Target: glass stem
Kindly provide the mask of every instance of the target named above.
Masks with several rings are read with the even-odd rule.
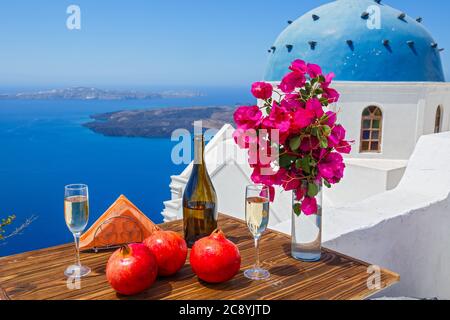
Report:
[[[255,242],[256,258],[255,269],[258,270],[260,269],[260,264],[259,247],[259,238],[255,238]]]
[[[80,257],[80,244],[79,246],[80,238],[80,233],[75,233],[73,234],[75,243],[76,251],[76,265],[80,267],[81,266]]]

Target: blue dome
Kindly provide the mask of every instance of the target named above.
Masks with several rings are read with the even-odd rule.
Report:
[[[385,5],[383,1],[367,0],[338,0],[319,7],[307,13],[289,25],[280,35],[270,51],[270,56],[265,76],[265,81],[279,81],[288,71],[288,67],[293,60],[300,59],[321,65],[325,72],[335,72],[336,80],[347,81],[388,81],[441,82],[445,81],[440,55],[439,48],[430,34],[423,26],[420,21],[410,17],[397,10]],[[381,20],[381,28],[369,28],[368,24],[372,21],[371,5],[379,8]]]

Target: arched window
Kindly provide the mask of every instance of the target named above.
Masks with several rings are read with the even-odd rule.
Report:
[[[360,152],[381,153],[382,133],[382,125],[383,117],[381,109],[375,106],[371,106],[364,109],[362,116],[361,137]]]
[[[439,133],[441,132],[442,116],[442,110],[441,106],[438,106],[436,113],[435,120],[435,126],[434,133]]]

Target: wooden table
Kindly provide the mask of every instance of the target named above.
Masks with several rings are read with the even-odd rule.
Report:
[[[367,286],[369,264],[329,250],[324,249],[322,261],[315,263],[305,263],[297,261],[290,257],[290,237],[275,231],[268,231],[264,236],[261,243],[261,257],[264,267],[268,269],[272,275],[270,280],[258,282],[250,281],[244,277],[242,271],[250,267],[254,261],[254,243],[244,222],[221,214],[219,225],[231,240],[238,244],[242,257],[242,270],[232,281],[219,285],[212,285],[200,282],[191,270],[189,263],[174,277],[158,280],[153,287],[138,296],[127,298],[116,294],[110,287],[106,280],[105,269],[110,252],[82,254],[82,263],[92,268],[92,273],[81,281],[81,290],[69,290],[63,273],[66,267],[74,261],[74,248],[72,244],[0,258],[0,299],[38,300],[87,299],[151,299],[214,300],[227,299],[232,300],[281,299],[295,300],[300,299],[365,299],[381,290],[369,290]],[[399,281],[399,275],[382,269],[381,286],[384,289]],[[162,225],[162,228],[182,232],[182,220]]]

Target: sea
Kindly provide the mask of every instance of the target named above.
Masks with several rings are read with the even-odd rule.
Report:
[[[72,242],[73,238],[65,223],[63,209],[64,185],[82,183],[89,185],[90,203],[89,225],[95,222],[104,211],[122,194],[126,196],[150,218],[156,223],[162,223],[163,202],[170,199],[170,176],[180,174],[186,166],[175,165],[171,160],[171,150],[177,143],[168,138],[143,138],[109,137],[96,133],[84,127],[84,123],[91,121],[90,116],[99,113],[127,110],[158,108],[202,106],[218,106],[246,104],[253,101],[246,88],[209,88],[198,90],[204,94],[198,97],[143,100],[109,101],[89,100],[0,100],[0,219],[14,214],[16,218],[13,225],[6,227],[6,235],[12,232],[32,216],[37,218],[18,235],[0,242],[0,257]]]

